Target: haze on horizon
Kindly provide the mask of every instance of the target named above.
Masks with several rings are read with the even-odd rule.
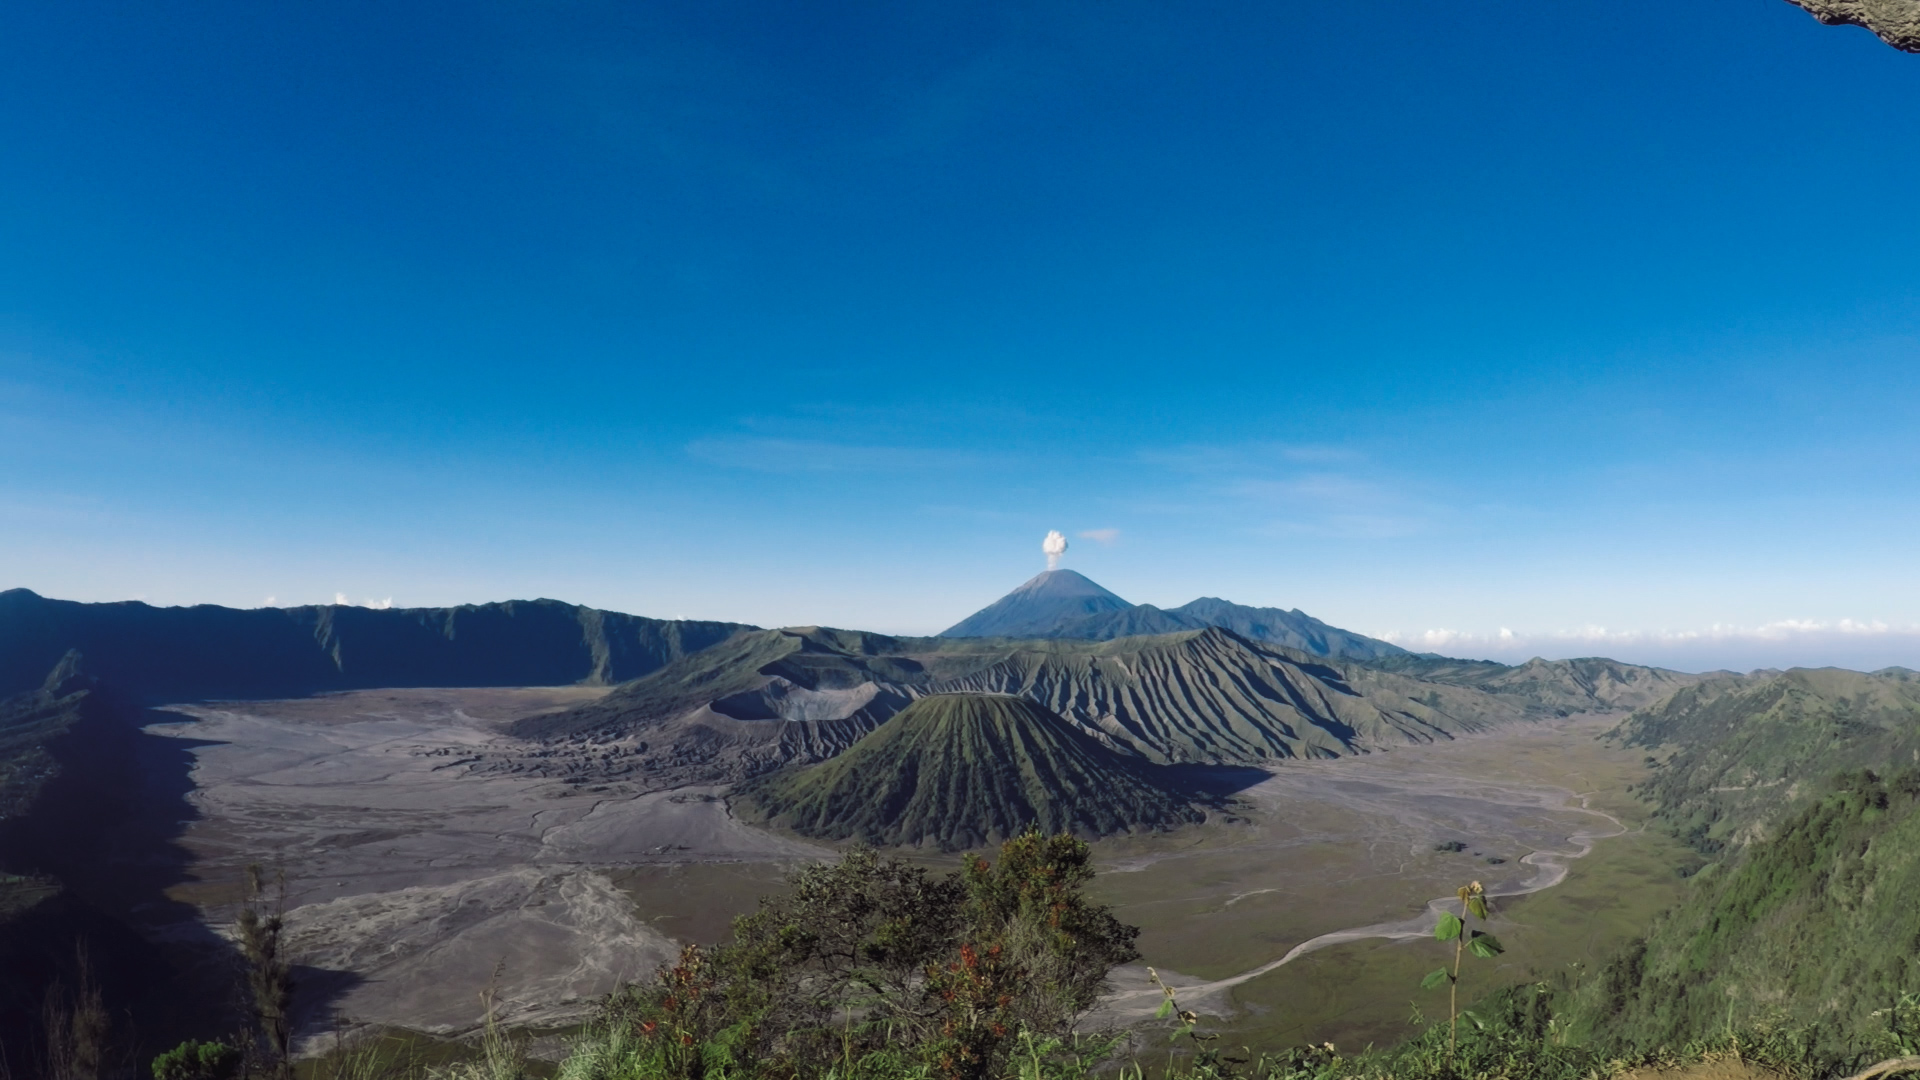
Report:
[[[1254,4],[726,6],[676,2],[555,8],[205,5],[188,13],[84,2],[11,8],[0,40],[0,584],[69,599],[255,605],[380,600],[413,607],[544,595],[641,614],[928,633],[957,621],[1044,567],[1038,538],[1058,528],[1074,543],[1064,562],[1129,600],[1171,607],[1204,595],[1293,609],[1416,649],[1507,659],[1597,654],[1688,668],[1920,663],[1920,220],[1906,210],[1920,163],[1920,64],[1858,30],[1827,28],[1780,0],[1373,5],[1365,17]]]

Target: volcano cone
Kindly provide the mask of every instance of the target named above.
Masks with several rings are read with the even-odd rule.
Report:
[[[1205,813],[1158,780],[1159,768],[1120,755],[1045,707],[1023,698],[993,694],[938,694],[918,700],[836,758],[811,767],[763,776],[737,790],[742,806],[773,824],[827,840],[858,839],[881,845],[933,845],[948,850],[984,845],[1036,826],[1044,831],[1094,836],[1161,828],[1204,819]]]

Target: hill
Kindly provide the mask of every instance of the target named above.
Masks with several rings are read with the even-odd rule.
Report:
[[[1645,1050],[1683,1044],[1708,1032],[1752,1026],[1799,1029],[1817,1057],[1844,1060],[1861,1053],[1860,1035],[1884,1029],[1882,1011],[1920,990],[1920,906],[1912,902],[1920,888],[1920,777],[1910,768],[1888,779],[1857,771],[1803,800],[1771,836],[1696,876],[1691,893],[1577,994],[1572,1018],[1590,1034]],[[1905,1021],[1911,1036],[1916,1018],[1910,1001]]]
[[[999,600],[943,632],[942,638],[990,637],[1105,641],[1126,637],[1160,635],[1219,627],[1251,640],[1280,645],[1322,657],[1367,660],[1412,654],[1390,643],[1334,627],[1297,610],[1249,607],[1214,598],[1200,598],[1174,609],[1130,604],[1083,576],[1068,570],[1043,572]]]
[[[1881,769],[1920,762],[1920,673],[1897,668],[1870,673],[1831,669],[1801,669],[1705,679],[1629,716],[1614,733],[1625,742],[1666,756],[1641,790],[1671,827],[1706,854],[1751,843],[1806,799],[1817,796],[1834,773],[1863,768]]]
[[[380,610],[341,605],[241,610],[210,605],[161,608],[138,602],[84,603],[47,599],[23,588],[0,592],[0,696],[30,691],[70,649],[85,654],[91,672],[113,684],[121,695],[147,701],[283,696],[329,690],[399,686],[475,686],[609,684],[630,680],[748,628],[732,623],[650,619],[545,599],[452,607]]]
[[[1636,709],[1661,702],[1680,689],[1713,677],[1630,664],[1604,658],[1583,658],[1549,661],[1537,657],[1519,665],[1406,654],[1370,660],[1370,666],[1428,681],[1484,691],[1554,715]]]
[[[767,822],[823,839],[857,839],[883,845],[931,845],[954,851],[1017,835],[1031,824],[1048,833],[1070,832],[1089,837],[1203,821],[1205,813],[1149,777],[1153,769],[1116,753],[1053,712],[1027,699],[1004,695],[940,693],[921,698],[829,762],[761,777],[736,790],[737,802]]]
[[[1058,626],[1046,636],[1107,640],[1118,637],[1220,627],[1253,641],[1280,645],[1322,657],[1368,661],[1412,654],[1391,643],[1332,626],[1300,611],[1246,606],[1215,598],[1200,598],[1176,608],[1164,610],[1144,604],[1125,611],[1087,617]]]
[[[1628,717],[1612,734],[1649,751],[1656,768],[1639,790],[1669,827],[1713,861],[1695,876],[1690,894],[1578,993],[1572,1019],[1601,1039],[1647,1048],[1677,1043],[1715,1029],[1758,1024],[1797,1028],[1817,1055],[1842,1061],[1862,1051],[1858,1037],[1882,1027],[1875,1013],[1920,990],[1920,909],[1911,902],[1920,884],[1920,674],[1898,668],[1869,673],[1830,669],[1798,669],[1706,678]],[[1920,1015],[1906,1016],[1910,1032]]]

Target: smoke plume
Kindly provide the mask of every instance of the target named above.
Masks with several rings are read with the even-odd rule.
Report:
[[[1059,561],[1068,546],[1066,537],[1060,532],[1056,530],[1048,531],[1041,548],[1047,557],[1048,570],[1057,569]]]

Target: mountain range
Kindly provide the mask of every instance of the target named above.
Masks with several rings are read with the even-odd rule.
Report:
[[[133,702],[283,696],[368,687],[615,684],[612,692],[594,702],[520,721],[512,733],[551,748],[492,764],[579,780],[621,778],[653,788],[732,781],[835,757],[922,697],[959,693],[1013,695],[1032,701],[1118,755],[1149,763],[1256,764],[1292,758],[1336,756],[1461,735],[1531,718],[1637,708],[1694,681],[1696,677],[1605,660],[1533,661],[1521,667],[1421,656],[1293,612],[1202,599],[1172,611],[1130,604],[1076,572],[1044,572],[939,637],[909,638],[817,627],[766,630],[734,623],[652,619],[544,600],[434,608],[380,610],[334,605],[279,609],[155,608],[142,603],[84,604],[47,599],[19,588],[0,594],[0,693],[33,691],[68,654],[83,655],[89,674]]]
[[[405,686],[602,685],[628,681],[752,627],[722,622],[653,619],[543,599],[439,608],[387,609],[326,605],[242,610],[211,605],[160,608],[139,602],[81,603],[44,598],[24,588],[0,591],[0,697],[34,690],[70,650],[84,655],[88,671],[125,694],[146,701],[285,696],[335,690]]]
[[[1152,763],[1259,764],[1294,758],[1340,756],[1483,731],[1498,725],[1579,712],[1620,711],[1655,700],[1693,677],[1606,661],[1540,662],[1531,666],[1476,665],[1433,678],[1304,653],[1216,628],[1100,642],[1068,639],[904,638],[816,627],[744,632],[707,650],[689,655],[584,705],[518,721],[512,733],[554,747],[549,755],[513,764],[591,782],[618,779],[658,788],[736,781],[781,767],[825,760],[839,754],[920,698],[949,693],[1008,694],[1034,701],[1121,755]]]

